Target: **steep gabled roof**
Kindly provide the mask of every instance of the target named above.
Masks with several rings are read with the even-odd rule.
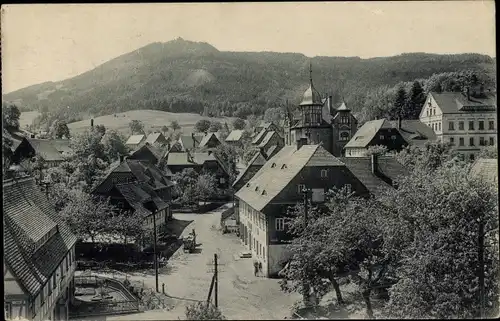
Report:
[[[42,139],[26,138],[35,151],[36,154],[40,156],[46,161],[60,161],[64,160],[61,153],[57,150],[52,141],[48,139]]]
[[[160,150],[154,146],[153,146],[149,143],[147,142],[144,144],[136,150],[131,153],[131,157],[134,159],[138,159],[139,155],[145,152],[151,154],[156,158],[156,162],[157,162],[162,159],[165,153]]]
[[[259,149],[250,161],[249,161],[248,165],[238,176],[233,183],[232,186],[236,186],[240,181],[241,179],[245,177],[245,176],[252,167],[259,167],[263,166],[266,162],[267,161],[263,154],[262,154],[260,150]]]
[[[186,165],[197,165],[201,166],[207,161],[215,161],[217,160],[213,154],[214,153],[202,152],[188,153],[186,152],[181,152],[179,153],[169,153],[167,160],[167,166]],[[189,154],[192,156],[191,161],[188,156]]]
[[[469,110],[496,109],[496,95],[493,93],[486,93],[485,97],[481,98],[471,97],[468,100],[464,93],[458,92],[445,92],[439,93],[435,92],[431,92],[430,94],[437,104],[440,109],[444,114],[451,113],[457,113],[466,112]]]
[[[273,136],[277,135],[280,136],[274,131],[268,131],[265,136],[262,140],[259,145],[259,147],[265,147],[267,143],[271,140]]]
[[[218,141],[220,144],[220,141],[216,133],[210,132],[212,133],[208,133],[204,136],[203,137],[198,147],[201,148],[205,147],[208,143],[210,140],[214,139]]]
[[[389,128],[393,128],[390,122],[385,119],[375,120],[369,121],[364,124],[358,130],[348,143],[345,146],[345,148],[365,148],[369,144],[379,131],[381,129]]]
[[[162,133],[150,133],[147,137],[145,141],[145,143],[148,143],[152,145],[156,143],[160,138],[163,138],[165,141],[166,139]]]
[[[139,135],[131,135],[128,139],[125,144],[128,145],[136,145],[140,144],[145,137],[145,135],[141,134]]]
[[[230,132],[228,136],[227,136],[225,141],[228,142],[228,141],[235,142],[239,142],[242,137],[244,130],[234,130]]]
[[[179,141],[184,151],[188,150],[192,150],[198,147],[200,143],[203,138],[203,134],[195,134],[193,135],[182,135],[179,137]]]
[[[4,181],[3,188],[3,212],[4,234],[4,259],[21,286],[30,294],[35,296],[41,289],[76,242],[76,237],[55,212],[55,210],[36,184],[34,178],[29,177],[12,180]],[[54,233],[46,242],[37,248],[37,241],[49,233]]]
[[[52,143],[55,148],[61,153],[67,154],[71,154],[73,151],[71,147],[70,146],[70,142],[72,142],[68,139],[55,139],[50,141],[52,142]]]
[[[260,143],[265,136],[267,132],[267,129],[263,128],[254,138],[251,143],[254,145],[256,145],[260,144]]]
[[[437,139],[437,137],[433,129],[419,120],[401,120],[401,128],[397,130],[400,131],[399,132],[408,144],[423,146],[427,141],[433,141]],[[390,121],[391,125],[396,129],[398,125],[398,121]]]
[[[287,187],[290,183],[300,172],[304,167],[327,166],[345,166],[342,162],[328,152],[321,145],[305,145],[297,150],[295,146],[286,146],[266,163],[255,175],[251,180],[236,193],[236,196],[258,211],[262,211],[277,195]]]

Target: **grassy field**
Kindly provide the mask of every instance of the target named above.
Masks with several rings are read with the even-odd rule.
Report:
[[[227,122],[230,127],[233,118],[216,118],[204,117],[197,114],[189,113],[174,113],[152,110],[136,110],[104,116],[94,118],[94,125],[98,125],[103,124],[108,129],[118,130],[125,135],[130,135],[129,124],[132,120],[140,120],[145,126],[145,131],[154,130],[160,131],[163,125],[169,126],[172,120],[176,120],[182,128],[182,133],[189,133],[193,132],[194,126],[197,121],[201,119],[206,119],[213,121]],[[90,119],[85,120],[67,124],[72,134],[77,134],[84,131],[90,127]]]
[[[20,128],[25,129],[27,125],[31,125],[33,121],[40,113],[37,111],[32,111],[28,112],[22,112],[20,116]]]

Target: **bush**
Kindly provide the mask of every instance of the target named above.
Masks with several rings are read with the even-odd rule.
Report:
[[[206,303],[202,302],[197,303],[193,304],[186,307],[186,316],[187,320],[225,320],[225,318],[222,314],[218,308],[211,304],[207,305]]]

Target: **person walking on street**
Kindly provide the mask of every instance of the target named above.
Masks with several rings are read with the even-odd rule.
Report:
[[[254,276],[257,276],[259,269],[258,264],[259,263],[255,260],[253,264],[254,266]]]
[[[259,260],[258,267],[260,276],[264,275],[263,274],[262,269],[262,264]]]

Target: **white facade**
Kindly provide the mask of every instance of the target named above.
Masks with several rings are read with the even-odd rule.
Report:
[[[468,158],[472,158],[485,146],[496,146],[497,128],[496,111],[458,111],[455,113],[443,113],[435,99],[429,94],[420,115],[420,121],[426,124],[433,129],[437,136],[438,141],[445,142],[449,142],[454,145],[456,149]]]

